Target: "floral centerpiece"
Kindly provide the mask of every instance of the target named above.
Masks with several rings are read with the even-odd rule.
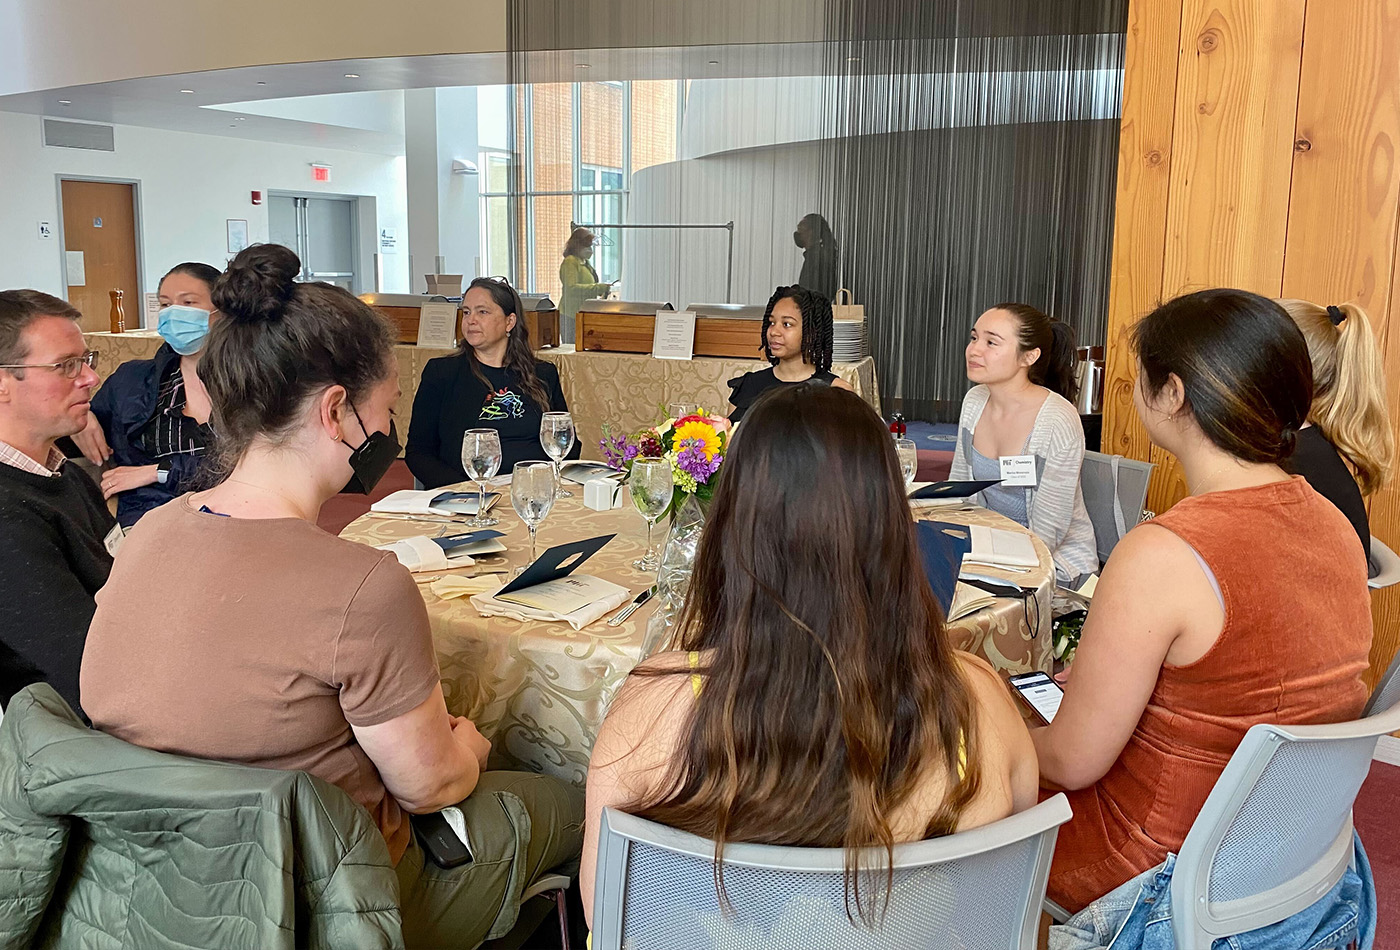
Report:
[[[701,408],[695,413],[679,418],[669,418],[657,426],[645,428],[629,436],[615,436],[606,424],[600,446],[605,461],[612,468],[629,473],[636,457],[664,457],[671,462],[674,484],[671,513],[678,511],[689,495],[694,497],[703,507],[713,495],[715,482],[727,449],[731,425],[727,418],[711,416]]]

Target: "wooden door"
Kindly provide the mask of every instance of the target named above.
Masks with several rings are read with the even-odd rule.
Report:
[[[122,289],[128,329],[139,328],[144,306],[139,293],[135,220],[134,186],[130,184],[73,180],[62,180],[61,187],[64,245],[67,256],[67,299],[83,313],[82,327],[86,331],[109,330],[111,304],[109,292],[114,289]],[[81,274],[75,257],[81,254]]]

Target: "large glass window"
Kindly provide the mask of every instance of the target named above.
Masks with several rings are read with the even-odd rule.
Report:
[[[630,179],[633,170],[676,159],[682,87],[677,81],[639,81],[484,87],[479,91],[482,247],[486,272],[507,275],[522,291],[560,295],[559,266],[572,223],[595,229],[596,238],[593,263],[601,282],[618,281],[627,231],[605,226],[625,223]]]

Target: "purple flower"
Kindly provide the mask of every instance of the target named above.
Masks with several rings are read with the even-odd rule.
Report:
[[[683,439],[680,444],[676,459],[678,468],[695,478],[697,484],[707,484],[709,479],[717,472],[722,462],[722,456],[717,452],[712,459],[706,455],[704,441],[700,439]]]
[[[606,435],[599,441],[599,446],[606,464],[614,469],[624,472],[640,452],[639,446],[626,438],[619,436]]]

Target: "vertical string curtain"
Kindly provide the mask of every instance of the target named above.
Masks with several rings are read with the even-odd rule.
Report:
[[[797,282],[804,258],[793,234],[805,214],[822,214],[835,235],[839,280],[865,305],[887,410],[927,419],[952,419],[966,387],[962,348],[976,314],[1003,299],[1029,302],[1077,326],[1083,344],[1104,342],[1127,0],[776,0],[690,4],[636,0],[508,0],[508,74],[513,92],[512,278],[526,290],[556,293],[568,224],[733,225],[726,229],[599,229],[593,264],[625,299],[688,305],[722,302],[762,305],[777,286]]]
[[[1027,302],[1076,327],[1082,346],[1105,342],[1126,11],[1122,0],[1042,3],[920,2],[916,0],[835,0],[827,5],[824,73],[835,78],[823,110],[830,124],[822,142],[824,177],[820,206],[828,210],[840,249],[842,280],[866,306],[889,409],[901,409],[912,417],[954,420],[967,385],[962,354],[970,327],[981,312],[1001,301]]]

